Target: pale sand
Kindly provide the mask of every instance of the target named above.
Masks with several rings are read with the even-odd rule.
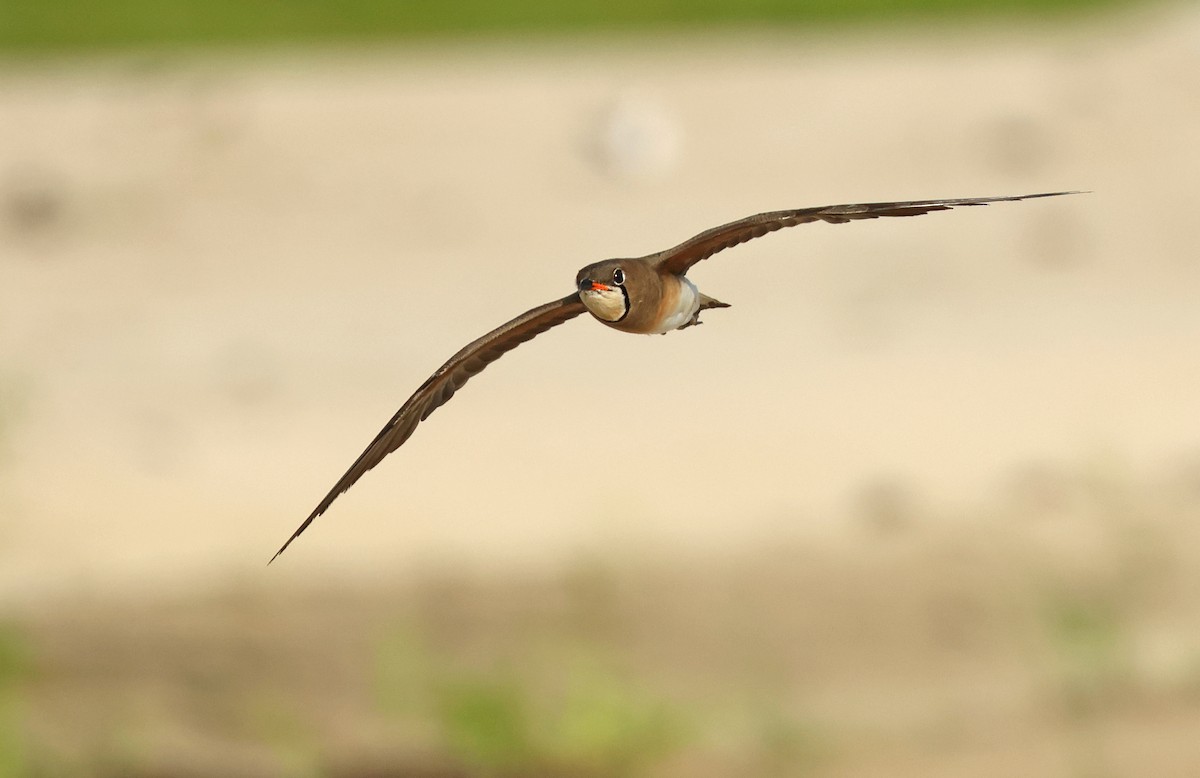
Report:
[[[837,539],[870,495],[898,494],[949,522],[963,506],[989,506],[1029,468],[1092,468],[1116,479],[1170,475],[1200,453],[1200,13],[1194,8],[1064,29],[681,39],[677,41],[276,55],[260,58],[146,58],[0,69],[0,381],[4,405],[0,467],[0,599],[17,603],[57,589],[190,587],[218,578],[396,575],[443,565],[547,566],[581,555],[715,550],[816,532]],[[577,267],[600,258],[657,251],[709,226],[758,211],[848,201],[1010,194],[1061,189],[1093,189],[1093,194],[867,224],[799,227],[723,254],[692,271],[699,287],[735,307],[705,315],[705,326],[664,337],[628,337],[581,318],[503,358],[422,426],[409,444],[351,490],[269,571],[263,564],[417,384],[459,347],[515,314],[569,290]]]

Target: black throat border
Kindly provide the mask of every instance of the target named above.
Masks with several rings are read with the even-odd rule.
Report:
[[[623,285],[617,285],[622,293],[624,301],[624,307],[622,315],[612,323],[618,323],[624,320],[629,314],[631,307],[631,301],[626,287]]]

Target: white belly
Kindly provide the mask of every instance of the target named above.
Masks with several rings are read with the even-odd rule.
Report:
[[[679,279],[681,283],[675,307],[671,310],[666,312],[657,328],[653,330],[653,334],[662,334],[676,329],[682,326],[692,319],[700,308],[700,295],[694,284],[685,277]]]

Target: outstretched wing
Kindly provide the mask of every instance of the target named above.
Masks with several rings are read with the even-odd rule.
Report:
[[[1017,196],[969,198],[879,203],[834,205],[756,214],[703,232],[675,247],[645,258],[657,267],[663,267],[673,273],[682,274],[693,265],[723,250],[783,228],[818,221],[838,223],[883,217],[914,216],[964,206],[974,206],[997,202],[1015,201],[1072,194],[1077,192],[1055,192]]]
[[[319,516],[327,510],[337,497],[347,490],[363,475],[399,447],[411,436],[417,425],[450,399],[470,378],[507,352],[547,330],[579,315],[586,310],[576,293],[528,311],[469,344],[454,355],[417,389],[273,557],[272,562]]]

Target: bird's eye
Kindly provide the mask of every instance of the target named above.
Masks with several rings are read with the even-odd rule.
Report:
[[[617,285],[623,285],[625,282],[625,274],[621,268],[616,268],[613,273],[613,282]]]

